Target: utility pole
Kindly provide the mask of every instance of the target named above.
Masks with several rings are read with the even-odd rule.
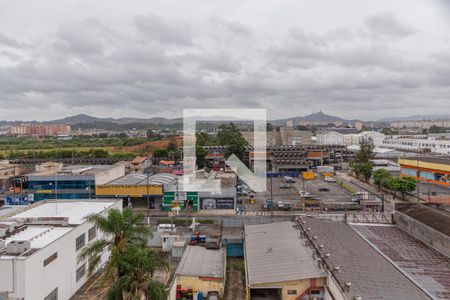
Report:
[[[416,163],[417,171],[416,169],[417,181],[416,185],[417,195],[417,202],[420,203],[420,190],[419,192],[420,186],[420,177],[419,162],[417,157],[416,159]]]
[[[149,202],[149,179],[150,173],[147,172],[146,183],[146,191],[147,207],[147,215],[149,218],[150,213]]]

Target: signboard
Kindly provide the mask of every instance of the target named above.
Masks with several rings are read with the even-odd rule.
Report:
[[[100,185],[96,187],[96,195],[107,196],[122,196],[141,197],[145,195],[163,195],[162,186],[160,185],[145,185]]]
[[[220,198],[216,199],[212,198],[204,198],[206,199],[201,199],[201,208],[206,210],[211,209],[234,209],[234,202],[235,202],[233,198]]]

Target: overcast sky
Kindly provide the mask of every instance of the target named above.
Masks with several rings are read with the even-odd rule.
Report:
[[[203,0],[124,1],[108,0],[0,0],[0,119],[47,120],[82,113],[103,117],[145,117],[156,116],[179,117],[183,108],[224,107],[268,108],[269,119],[308,114],[319,110],[346,118],[374,119],[415,114],[441,114],[450,112],[450,5],[444,0],[307,0]]]

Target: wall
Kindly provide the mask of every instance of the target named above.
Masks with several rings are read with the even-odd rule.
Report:
[[[450,237],[420,222],[398,211],[396,213],[396,223],[399,228],[405,231],[414,237],[420,240],[426,244],[434,248],[445,255],[450,257]]]
[[[305,292],[312,287],[324,287],[325,283],[324,277],[317,279],[311,279],[292,281],[287,281],[281,283],[277,282],[262,284],[252,285],[252,287],[259,287],[257,288],[280,286],[282,287],[282,300],[294,300]],[[288,294],[288,290],[296,290],[298,293],[291,295]]]
[[[183,290],[184,289],[185,289],[189,286],[198,291],[202,291],[204,296],[206,296],[209,291],[215,291],[219,292],[220,295],[223,295],[224,289],[224,282],[222,281],[216,281],[202,280],[198,278],[200,277],[186,276],[177,276],[176,283],[176,285],[181,285]]]
[[[148,187],[145,185],[101,185],[96,187],[96,195],[101,196],[111,196],[115,197],[116,195],[121,196],[141,197],[148,194],[151,195],[156,195],[161,196],[163,195],[162,186],[160,185],[149,185]]]
[[[97,185],[101,185],[105,184],[125,175],[125,164],[123,163],[117,163],[106,171],[95,174],[95,184]]]

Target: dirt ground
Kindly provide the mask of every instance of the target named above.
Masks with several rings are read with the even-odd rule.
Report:
[[[227,273],[224,300],[241,300],[245,299],[245,283],[244,266],[244,262],[243,258],[227,258]]]

